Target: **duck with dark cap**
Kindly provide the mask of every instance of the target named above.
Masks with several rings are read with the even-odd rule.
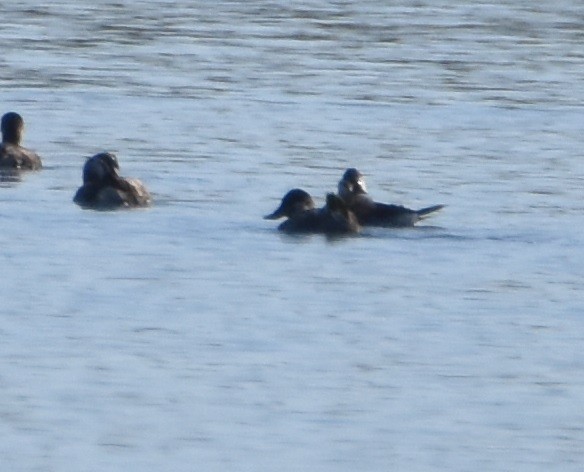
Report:
[[[83,184],[78,190],[74,198],[74,202],[83,207],[97,209],[113,209],[127,207],[142,207],[150,205],[151,197],[144,185],[138,179],[127,179],[119,175],[119,163],[114,153],[103,152],[93,156],[86,161],[83,170]]]
[[[34,152],[25,148],[20,145],[24,132],[24,120],[18,113],[12,112],[8,112],[2,116],[1,122],[2,142],[0,145],[0,169],[14,169],[35,170],[40,169],[42,165],[40,157]]]
[[[280,224],[278,230],[288,233],[321,233],[330,235],[358,233],[360,228],[355,216],[341,199],[333,193],[329,193],[326,198],[326,206],[317,209],[311,196],[305,191],[301,189],[292,189],[284,196],[279,207],[272,213],[263,218],[268,219],[278,219],[287,216],[287,220]]]
[[[410,227],[427,216],[443,208],[445,205],[434,205],[417,210],[413,210],[399,205],[380,203],[374,201],[367,192],[364,178],[360,171],[354,168],[349,168],[345,172],[338,185],[338,195],[343,200],[350,210],[354,212],[360,224],[364,226],[399,227]]]

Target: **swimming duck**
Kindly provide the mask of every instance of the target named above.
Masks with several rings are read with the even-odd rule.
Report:
[[[118,174],[119,164],[115,153],[103,152],[95,155],[87,160],[83,169],[83,186],[79,188],[74,198],[74,202],[83,207],[98,209],[112,209],[122,207],[139,207],[148,206],[151,202],[150,194],[142,183],[136,179],[125,179]]]
[[[355,215],[348,209],[346,204],[339,197],[332,193],[327,194],[325,207],[317,209],[311,196],[305,191],[301,189],[292,189],[284,196],[279,207],[272,213],[263,218],[268,219],[278,219],[284,217],[289,218],[279,225],[278,229],[283,232],[294,233],[350,234],[359,232],[360,228]]]
[[[354,168],[349,168],[345,172],[338,185],[338,192],[339,196],[355,214],[360,224],[364,226],[399,227],[410,227],[430,214],[443,208],[445,205],[436,205],[416,210],[412,210],[402,206],[375,202],[367,193],[365,181],[361,172]]]
[[[20,145],[24,132],[24,120],[20,114],[13,112],[8,112],[2,116],[1,123],[2,142],[0,145],[0,168],[35,170],[40,169],[42,165],[40,157],[34,152],[25,148]]]

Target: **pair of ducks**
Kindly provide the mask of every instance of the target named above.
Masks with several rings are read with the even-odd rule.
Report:
[[[119,164],[116,156],[108,152],[104,152],[95,155],[87,160],[83,169],[83,184],[78,190],[73,201],[84,208],[103,209],[112,209],[124,207],[137,207],[148,206],[151,201],[150,194],[142,183],[135,179],[127,179],[119,175]],[[4,114],[1,120],[2,143],[0,145],[0,169],[21,170],[37,170],[42,168],[42,163],[38,154],[21,146],[22,139],[24,132],[24,120],[18,113],[9,112]]]
[[[338,184],[338,194],[331,193],[327,194],[325,206],[317,209],[311,196],[302,189],[293,189],[284,196],[279,207],[272,213],[263,218],[268,219],[278,219],[284,217],[289,218],[281,224],[277,229],[289,233],[309,233],[342,234],[358,233],[362,226],[397,227],[410,227],[432,213],[442,209],[445,205],[436,205],[416,210],[412,210],[402,206],[375,202],[367,193],[363,175],[356,168],[348,168]]]

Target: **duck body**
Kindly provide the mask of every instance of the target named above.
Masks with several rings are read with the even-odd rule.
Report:
[[[86,208],[103,209],[111,209],[127,207],[142,207],[149,206],[151,202],[151,198],[149,193],[143,184],[139,180],[133,179],[123,179],[125,183],[125,190],[110,185],[102,186],[96,186],[90,183],[80,187],[76,193],[74,198],[74,202],[79,205]]]
[[[1,122],[2,142],[0,145],[0,169],[35,170],[42,168],[42,162],[40,156],[34,152],[21,146],[20,144],[24,133],[24,120],[18,113],[12,112],[8,112],[2,116]]]
[[[271,214],[264,217],[266,219],[278,219],[282,217],[289,218],[279,225],[278,229],[283,232],[291,234],[298,233],[306,233],[335,235],[359,233],[360,229],[356,216],[351,212],[340,198],[333,194],[328,194],[325,207],[315,208],[312,198],[308,193],[300,189],[293,189],[285,195],[279,207]]]
[[[0,143],[0,168],[7,169],[37,170],[42,168],[42,163],[38,154],[21,146],[8,143]]]
[[[443,208],[444,205],[436,205],[417,210],[413,210],[399,205],[379,203],[374,201],[367,195],[356,195],[352,200],[349,206],[356,216],[360,224],[364,226],[391,227],[411,227],[428,215]]]
[[[105,210],[118,208],[143,207],[150,205],[151,197],[145,186],[138,179],[126,179],[118,175],[119,164],[114,154],[105,152],[97,154],[86,161],[83,171],[83,184],[76,192],[73,201],[84,208],[101,209]]]
[[[364,226],[393,227],[411,227],[427,216],[443,208],[445,205],[434,205],[417,210],[413,210],[400,205],[388,204],[376,202],[367,193],[364,179],[361,173],[357,169],[351,168],[346,171],[338,185],[338,192],[339,196],[356,216],[360,224]]]

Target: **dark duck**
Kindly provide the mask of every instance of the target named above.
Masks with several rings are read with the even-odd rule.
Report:
[[[25,126],[23,118],[17,113],[13,112],[8,112],[2,116],[1,122],[2,142],[0,145],[0,169],[13,169],[36,170],[40,169],[42,165],[41,159],[36,153],[21,146]]]
[[[360,224],[364,226],[395,227],[410,227],[415,225],[419,221],[425,218],[429,215],[443,208],[445,205],[436,205],[416,210],[409,209],[403,206],[391,204],[379,203],[374,201],[367,192],[363,175],[356,168],[349,168],[345,172],[338,185],[338,195],[355,214]]]
[[[263,218],[273,220],[287,216],[287,220],[279,225],[278,230],[288,233],[319,233],[331,235],[351,234],[359,232],[360,228],[356,217],[339,197],[331,193],[327,194],[325,207],[316,208],[312,197],[305,191],[301,189],[292,189],[284,196],[279,207],[272,213]]]
[[[86,162],[83,169],[83,184],[78,190],[73,201],[84,208],[103,209],[112,209],[128,207],[141,207],[148,206],[151,202],[150,194],[142,183],[136,179],[127,179],[119,175],[119,164],[116,156],[112,153],[103,152],[90,157]]]

